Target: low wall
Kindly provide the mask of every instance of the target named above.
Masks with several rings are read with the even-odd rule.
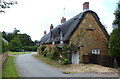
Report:
[[[4,66],[3,65],[5,62],[8,56],[8,53],[2,53],[4,54],[0,55],[0,59],[1,63],[0,61],[1,65],[0,66]]]
[[[2,54],[0,54],[0,68],[2,65]]]

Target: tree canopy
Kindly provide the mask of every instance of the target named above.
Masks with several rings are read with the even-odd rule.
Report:
[[[36,41],[32,41],[31,37],[27,34],[25,33],[23,34],[19,33],[19,34],[17,33],[21,31],[19,30],[17,30],[16,27],[12,33],[8,33],[4,31],[2,33],[2,37],[8,41],[9,43],[9,49],[12,51],[18,51],[23,49],[29,51],[33,51],[37,50],[36,43],[37,45],[37,39]]]
[[[2,9],[10,8],[10,4],[11,5],[17,4],[17,1],[12,1],[14,0],[10,1],[12,0],[7,1],[9,0],[5,1],[7,0],[0,0],[0,13],[4,13],[6,12]]]
[[[18,51],[22,48],[22,44],[20,43],[19,39],[15,38],[12,40],[11,40],[9,49],[12,51]]]
[[[114,57],[116,57],[114,58],[120,57],[120,0],[118,3],[118,7],[114,14],[115,16],[115,20],[113,22],[114,28],[110,36],[109,44],[110,46],[109,54]]]

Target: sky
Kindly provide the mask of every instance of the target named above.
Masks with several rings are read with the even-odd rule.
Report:
[[[89,2],[89,9],[97,13],[103,25],[105,25],[106,29],[110,35],[111,31],[112,33],[112,23],[114,19],[114,14],[113,14],[117,6],[117,4],[118,0],[32,0],[17,0],[19,4],[10,6],[10,9],[5,9],[6,13],[1,13],[0,16],[0,31],[11,32],[13,32],[14,28],[16,28],[21,31],[19,32],[22,33],[26,33],[32,37],[30,38],[34,41],[35,40],[40,40],[41,38],[44,34],[44,30],[48,31],[47,32],[47,34],[50,30],[50,26],[52,23],[54,27],[58,26],[60,23],[60,21],[63,16],[68,20],[78,14],[83,11],[83,3],[85,2]],[[65,7],[65,11],[64,9]]]

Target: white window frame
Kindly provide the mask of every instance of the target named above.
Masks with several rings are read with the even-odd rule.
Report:
[[[100,50],[98,49],[92,49],[92,54],[100,54]]]
[[[61,39],[60,43],[63,43],[62,38],[63,40],[62,32],[60,32],[60,41]]]

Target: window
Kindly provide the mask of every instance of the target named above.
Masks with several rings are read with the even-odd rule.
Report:
[[[92,27],[90,23],[88,27]]]
[[[92,54],[100,54],[100,50],[98,49],[93,49],[92,52]]]

